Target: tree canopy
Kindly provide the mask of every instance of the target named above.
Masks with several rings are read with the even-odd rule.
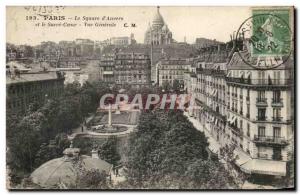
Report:
[[[217,188],[228,188],[229,185],[232,185],[232,180],[220,162],[208,159],[208,155],[207,151],[208,143],[204,134],[196,129],[180,111],[173,110],[167,111],[156,110],[154,111],[143,112],[140,118],[138,126],[138,131],[131,136],[130,141],[130,145],[128,154],[127,171],[128,185],[134,188],[192,188],[205,189],[211,185]]]

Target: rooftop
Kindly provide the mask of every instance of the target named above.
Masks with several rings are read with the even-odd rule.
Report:
[[[100,172],[104,171],[109,175],[112,165],[100,159],[90,157],[90,156],[83,155],[76,159],[72,159],[67,157],[73,152],[79,154],[79,148],[67,148],[64,153],[66,155],[63,157],[54,159],[47,162],[42,165],[38,168],[31,174],[31,178],[33,182],[45,188],[50,188],[57,185],[62,183],[70,185],[75,184],[77,176],[76,163],[82,163],[81,165],[87,170],[95,169],[100,171]]]
[[[235,52],[229,62],[227,68],[229,70],[255,70],[255,68],[246,63],[245,62],[242,58],[241,56],[246,56],[248,52],[246,51],[245,51],[238,53],[239,52]],[[293,61],[290,56],[285,62],[273,69],[282,70],[290,68],[293,66]]]
[[[6,76],[6,84],[12,84],[28,82],[42,81],[51,80],[55,80],[60,78],[58,72],[38,72],[36,73],[28,73],[16,75],[11,74]],[[62,78],[63,78],[62,74],[61,77]]]

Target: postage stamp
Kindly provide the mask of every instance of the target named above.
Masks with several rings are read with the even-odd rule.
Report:
[[[284,63],[288,58],[291,54],[292,50],[292,39],[293,35],[290,26],[291,26],[290,15],[289,9],[263,9],[265,10],[257,9],[259,10],[254,9],[252,12],[252,16],[245,20],[245,21],[240,27],[237,34],[237,39],[240,38],[240,34],[248,43],[248,48],[247,46],[248,53],[245,55],[239,55],[243,58],[244,62],[255,68],[262,69],[268,69],[275,68]]]

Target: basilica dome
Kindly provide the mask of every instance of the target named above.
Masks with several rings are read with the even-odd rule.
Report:
[[[164,22],[163,18],[160,13],[159,11],[159,7],[157,7],[157,11],[155,15],[154,16],[152,23],[153,28],[162,28],[164,26]]]
[[[152,22],[152,26],[149,25],[145,33],[144,42],[145,44],[160,45],[164,45],[173,43],[172,34],[172,33],[169,29],[162,16],[160,13],[159,7],[157,7],[157,10],[155,14]]]
[[[162,31],[167,32],[170,30],[168,28],[167,25],[164,25],[162,28]]]

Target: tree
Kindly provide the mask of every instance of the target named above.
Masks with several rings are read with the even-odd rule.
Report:
[[[117,137],[113,136],[110,136],[99,148],[99,154],[100,158],[106,161],[115,166],[116,166],[121,158],[117,150]]]
[[[180,80],[175,79],[173,82],[173,86],[172,87],[174,91],[178,93],[180,91],[181,85],[179,81]]]
[[[218,184],[220,188],[226,188],[228,178],[228,174],[221,164],[217,161],[213,161],[209,160],[207,151],[208,143],[204,134],[196,129],[180,111],[160,111],[156,110],[142,113],[139,120],[138,131],[130,136],[130,144],[128,154],[128,161],[126,165],[127,170],[126,175],[128,180],[128,184],[134,188],[169,188],[173,189],[190,188],[198,188],[205,189],[212,184],[216,177],[221,177]],[[209,171],[203,181],[198,181],[201,174],[206,171]],[[187,178],[189,182],[183,182]],[[196,170],[197,167],[197,172],[191,172]],[[189,177],[189,174],[194,175]]]
[[[47,121],[47,131],[43,136],[47,141],[51,139],[55,136],[60,132],[58,122],[59,122],[57,114],[58,114],[59,110],[59,101],[55,100],[48,100],[39,110],[45,117]]]
[[[219,161],[203,160],[195,160],[195,161],[189,164],[187,169],[184,175],[183,184],[185,187],[195,189],[226,189],[234,187],[236,187],[234,182],[234,178],[231,177],[226,170],[223,165],[218,162]]]
[[[102,171],[102,172],[97,169],[93,169],[89,170],[87,169],[83,166],[83,162],[81,158],[79,158],[71,161],[75,175],[76,175],[75,182],[75,184],[71,184],[70,186],[64,186],[68,189],[74,189],[72,188],[82,189],[105,189],[109,188],[107,178],[107,174],[109,174],[104,171]]]
[[[56,158],[58,157],[56,152],[56,148],[54,147],[49,146],[47,143],[42,143],[39,148],[35,156],[34,163],[34,167],[36,168],[43,164],[44,163],[54,158]]]
[[[229,171],[228,173],[235,178],[235,183],[241,187],[242,187],[247,180],[250,176],[249,174],[245,173],[236,167],[235,163],[238,157],[239,156],[235,155],[234,151],[236,147],[232,144],[233,145],[227,145],[221,148],[220,149],[220,156],[223,158],[226,163],[227,168]]]
[[[57,156],[62,154],[65,149],[70,147],[70,143],[71,144],[67,137],[68,136],[64,133],[60,133],[56,135],[55,140],[56,150]]]
[[[165,81],[162,83],[162,89],[166,92],[168,92],[172,87],[169,82]]]
[[[105,172],[100,172],[99,170],[91,169],[93,170],[88,170],[82,169],[77,176],[76,183],[76,188],[79,189],[108,189],[109,187],[108,181],[107,180],[107,176]]]
[[[60,128],[60,132],[64,132],[67,133],[73,128],[77,127],[80,123],[82,121],[82,117],[79,105],[80,105],[80,102],[78,98],[77,97],[73,97],[75,98],[65,99],[61,100],[59,108],[59,112],[57,113],[58,123],[57,121],[58,127],[59,130]]]
[[[8,145],[12,159],[12,167],[26,172],[31,172],[34,167],[34,158],[36,153],[37,153],[42,142],[42,134],[46,128],[46,120],[44,115],[40,112],[35,112],[27,116],[25,116],[18,125],[14,132],[14,136],[9,140]]]

